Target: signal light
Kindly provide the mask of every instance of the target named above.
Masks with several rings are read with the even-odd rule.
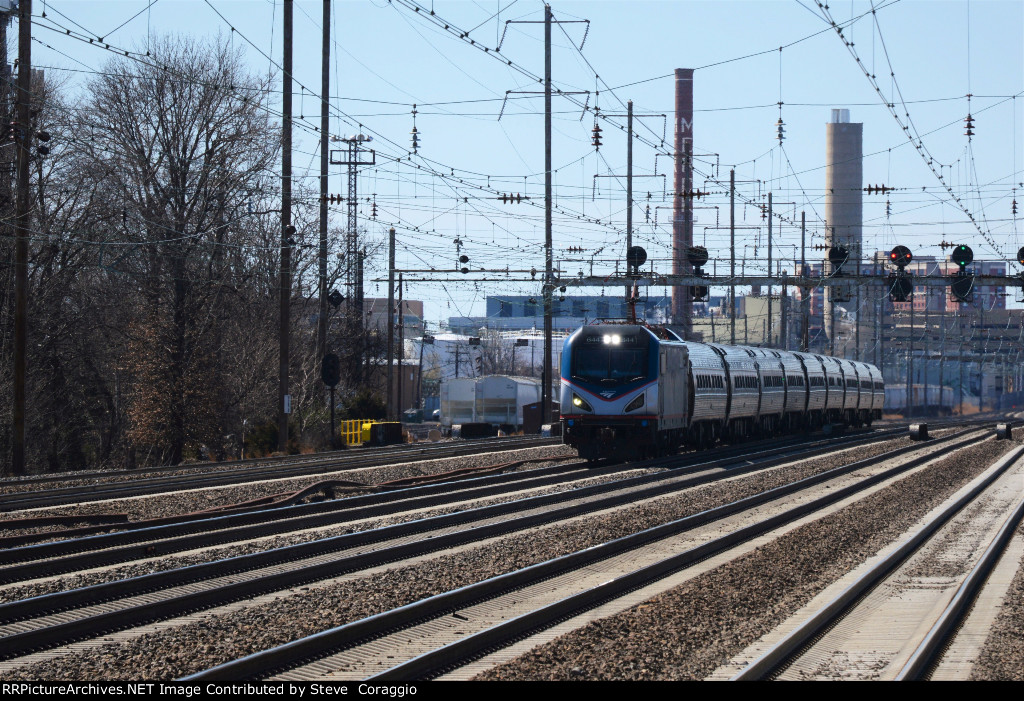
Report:
[[[846,263],[849,257],[849,251],[842,245],[830,247],[828,253],[828,259],[833,268],[832,275],[840,275],[842,271],[842,266]]]
[[[694,246],[687,249],[687,260],[694,268],[700,268],[706,264],[708,260],[708,252],[706,248],[702,246]]]
[[[969,246],[961,244],[962,245],[955,246],[951,255],[951,260],[961,268],[961,271],[973,261],[973,251]]]
[[[1018,263],[1024,266],[1024,247],[1022,247],[1018,250],[1017,255],[1017,259]]]
[[[627,251],[627,267],[635,271],[646,262],[647,258],[646,250],[640,246],[632,246]]]
[[[459,260],[460,263],[464,264],[468,263],[470,259],[467,255],[463,254],[464,255],[460,255]]]
[[[899,245],[892,249],[889,255],[891,262],[899,268],[902,269],[911,262],[913,257],[910,249],[905,246]]]
[[[950,284],[951,290],[957,302],[972,302],[974,282],[974,275],[966,273],[963,269],[953,276]]]
[[[901,272],[900,274],[890,274],[888,281],[888,285],[890,301],[895,302],[906,302],[913,293],[913,287],[912,276]]]
[[[701,301],[699,302],[707,301],[709,290],[708,286],[700,285],[702,286],[693,286],[691,289],[693,297],[693,301]]]

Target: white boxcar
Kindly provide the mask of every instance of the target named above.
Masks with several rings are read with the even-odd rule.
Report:
[[[541,401],[541,382],[535,378],[515,377],[500,375],[477,378],[475,388],[475,421],[497,425],[505,424],[521,426],[523,422],[523,406]]]
[[[450,427],[455,424],[476,423],[476,378],[452,378],[442,382],[440,386],[441,424],[446,427]]]

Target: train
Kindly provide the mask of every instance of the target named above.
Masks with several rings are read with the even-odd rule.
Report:
[[[871,364],[812,353],[684,341],[666,327],[627,323],[584,325],[564,341],[561,364],[560,418],[563,440],[586,459],[611,458],[643,458],[672,453],[685,446],[704,449],[721,440],[737,440],[817,429],[831,424],[868,425],[881,418],[886,392],[881,372]]]

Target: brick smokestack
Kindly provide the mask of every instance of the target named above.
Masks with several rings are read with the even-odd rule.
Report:
[[[675,69],[674,183],[673,232],[673,257],[672,274],[677,275],[692,275],[692,268],[687,259],[687,254],[693,243],[693,201],[691,197],[684,197],[683,193],[691,193],[693,186],[693,69]],[[672,323],[682,327],[684,339],[692,338],[693,295],[690,287],[676,286],[672,288]]]

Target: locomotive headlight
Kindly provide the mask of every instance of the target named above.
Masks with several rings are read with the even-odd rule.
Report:
[[[611,336],[607,334],[604,334],[602,338],[602,342],[605,344],[610,344],[611,342]]]
[[[614,334],[616,335],[612,335],[611,340],[612,338],[612,344],[616,345],[620,343],[621,339],[620,335]]]
[[[644,406],[645,400],[645,394],[643,393],[639,395],[624,408],[624,414],[639,409]]]
[[[589,403],[578,395],[574,393],[572,397],[572,402],[574,406],[583,410],[592,412],[593,410]]]

